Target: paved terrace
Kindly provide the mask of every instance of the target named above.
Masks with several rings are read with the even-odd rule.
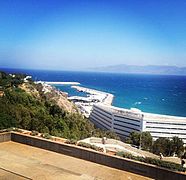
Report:
[[[132,160],[114,156],[93,150],[64,143],[64,139],[56,137],[52,140],[48,140],[37,136],[29,136],[28,131],[18,132],[13,132],[0,133],[0,179],[70,179],[84,179],[88,180],[97,179],[135,179],[150,179],[148,177],[162,180],[166,179],[173,180],[171,179],[185,180],[185,173],[174,172],[166,169]]]
[[[61,179],[66,180],[99,180],[104,179],[109,180],[124,180],[122,179],[130,180],[134,180],[149,179],[149,178],[138,175],[124,171],[119,170],[87,161],[68,156],[49,151],[18,143],[10,141],[6,142],[0,143],[0,179],[11,180],[9,179],[20,180],[31,179],[44,180],[42,179],[49,180]]]

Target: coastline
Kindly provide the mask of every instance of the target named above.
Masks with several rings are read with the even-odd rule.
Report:
[[[114,97],[112,94],[97,90],[79,86],[70,86],[80,92],[84,92],[88,95],[86,97],[76,96],[67,97],[67,99],[74,103],[79,110],[85,117],[90,119],[94,124],[100,128],[106,129],[108,130],[112,130],[121,137],[124,138],[128,137],[134,130],[141,132],[149,132],[154,140],[160,137],[171,138],[176,136],[183,140],[184,144],[186,144],[186,136],[185,132],[186,124],[186,117],[173,116],[169,115],[144,112],[138,109],[134,108],[129,109],[121,108],[112,105],[112,101]],[[44,91],[47,92],[52,88],[56,88],[51,85],[49,85],[45,82],[43,82],[44,86]],[[62,90],[57,92],[62,93]]]
[[[94,104],[101,103],[105,105],[111,106],[113,101],[114,95],[111,94],[106,92],[100,91],[93,89],[77,86],[81,84],[78,82],[57,82],[41,81],[37,81],[34,83],[40,83],[43,85],[43,89],[44,93],[50,92],[52,88],[55,88],[55,85],[72,85],[71,88],[73,88],[77,91],[86,93],[87,95],[86,97],[76,96],[69,96],[68,98],[68,94],[69,93],[58,90],[56,91],[58,91],[65,94],[68,100],[72,101],[79,109],[84,116],[88,118],[90,115],[92,111],[93,107]]]
[[[129,109],[116,106],[112,105],[113,99],[114,99],[114,95],[113,94],[102,91],[97,90],[80,86],[77,86],[81,84],[78,82],[58,82],[40,81],[35,82],[45,84],[50,86],[55,85],[59,85],[57,84],[64,85],[72,85],[71,88],[73,88],[80,92],[84,92],[88,94],[87,97],[75,96],[71,96],[67,98],[72,101],[74,100],[74,99],[82,101],[88,101],[86,102],[81,102],[83,103],[76,102],[75,104],[79,106],[80,104],[84,106],[85,104],[85,108],[90,110],[91,109],[86,107],[91,106],[92,106],[97,103],[100,103],[108,107],[110,107],[110,109],[125,110],[131,111],[131,109],[135,109],[138,110],[138,114],[139,112],[145,114],[149,117],[159,118],[168,119],[166,118],[181,119],[186,118],[185,116],[181,116],[171,115],[156,113],[151,113],[143,111],[137,108],[129,108]],[[69,94],[66,92],[60,91],[67,95]],[[95,100],[97,100],[100,102],[91,102]]]
[[[71,88],[73,88],[80,92],[83,92],[87,94],[87,97],[73,96],[69,97],[68,99],[74,102],[80,110],[85,117],[89,118],[90,115],[92,111],[94,105],[98,103],[101,103],[105,105],[112,105],[112,103],[114,96],[112,94],[101,91],[100,91],[93,89],[83,87],[79,86],[71,86]]]
[[[154,140],[160,137],[171,138],[177,136],[183,140],[184,144],[186,144],[186,136],[185,132],[186,124],[186,117],[172,116],[168,115],[151,113],[147,113],[135,108],[128,109],[112,106],[112,101],[114,97],[112,94],[92,89],[79,86],[70,86],[78,91],[86,93],[87,95],[86,97],[76,96],[67,97],[67,99],[74,103],[79,110],[85,117],[90,119],[94,124],[100,128],[106,129],[108,130],[112,130],[121,137],[125,138],[129,136],[131,132],[135,131],[144,132],[149,132]],[[50,91],[50,87],[56,89],[51,84],[49,85],[43,82],[44,86],[44,91],[46,92]],[[58,90],[58,94],[63,92]]]
[[[140,109],[145,112],[157,114],[162,114],[181,117],[186,117],[186,79],[182,77],[174,76],[169,77],[163,76],[154,76],[152,77],[147,75],[141,76],[136,75],[114,74],[110,75],[109,73],[100,74],[100,73],[89,72],[83,73],[85,72],[61,72],[55,71],[51,72],[47,71],[38,71],[29,70],[31,71],[23,70],[24,73],[32,76],[35,82],[40,80],[48,82],[52,81],[57,83],[61,81],[80,82],[85,87],[96,89],[107,92],[107,90],[115,95],[113,105],[117,107],[130,109],[132,107]],[[78,92],[70,88],[70,85],[54,85],[57,89],[61,89],[62,91],[67,92],[72,96],[79,96]],[[5,70],[10,73],[14,73],[15,70]],[[80,96],[84,96],[83,92]],[[15,71],[17,72],[21,72],[21,71]]]
[[[113,102],[114,95],[106,92],[100,91],[93,89],[83,87],[79,86],[71,86],[71,88],[73,88],[77,90],[77,91],[84,92],[88,94],[90,94],[89,97],[92,97],[93,99],[97,99],[96,98],[102,102],[103,104],[108,105],[112,105],[112,100]],[[90,96],[91,94],[92,96]]]
[[[80,85],[80,83],[78,82],[56,82],[42,81],[37,81],[37,83],[45,83],[51,85]]]

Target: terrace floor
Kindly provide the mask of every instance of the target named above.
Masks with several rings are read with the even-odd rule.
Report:
[[[18,143],[13,142],[9,141],[11,142],[6,142],[0,143],[0,179],[7,180],[13,179],[16,180],[28,179],[45,180],[53,180],[57,179],[62,180],[60,179],[67,180],[98,180],[102,179],[111,180],[134,180],[149,179],[149,178],[138,175],[124,171],[119,170],[87,161],[68,156],[49,151]]]

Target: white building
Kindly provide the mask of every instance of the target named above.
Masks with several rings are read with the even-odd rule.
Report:
[[[174,136],[177,136],[183,140],[186,145],[186,117],[181,117],[162,115],[147,113],[145,113],[137,109],[133,108],[129,110],[128,109],[113,107],[115,106],[108,106],[101,104],[97,104],[93,106],[93,108],[92,112],[90,116],[90,120],[97,126],[101,128],[113,131],[121,137],[125,138],[129,136],[129,134],[133,131],[140,131],[138,132],[145,131],[150,132],[154,140],[160,137],[166,137],[170,138]]]

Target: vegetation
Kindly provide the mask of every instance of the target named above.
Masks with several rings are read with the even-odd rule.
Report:
[[[12,74],[7,74],[4,72],[0,72],[0,87],[1,85],[2,89],[6,89],[12,87],[17,87],[24,82],[24,78],[27,76],[24,74],[18,74],[10,75]]]
[[[24,131],[18,128],[12,127],[9,128],[5,129],[0,129],[0,133],[6,132],[10,132],[13,131],[22,133]]]
[[[32,136],[38,133],[33,132],[36,131],[43,133],[43,137],[49,138],[49,134],[54,136],[65,137],[63,138],[78,140],[92,136],[101,137],[119,138],[113,133],[108,131],[104,131],[96,128],[94,126],[88,119],[84,118],[81,114],[75,113],[69,113],[60,108],[59,106],[43,97],[41,93],[39,98],[30,94],[29,94],[20,88],[20,86],[23,82],[25,75],[18,74],[14,76],[15,75],[9,75],[3,72],[0,72],[0,84],[3,94],[0,98],[0,129],[3,129],[13,127],[21,128],[33,131]],[[36,90],[36,86],[30,79],[29,84],[32,88]],[[37,92],[42,93],[42,90]]]
[[[134,132],[130,133],[129,139],[128,137],[126,141],[126,142],[132,144],[141,148],[145,150],[151,150],[152,146],[152,142],[153,142],[151,134],[148,132]]]
[[[79,144],[78,142],[78,146],[89,148],[97,151],[102,151],[103,153],[103,148],[98,147],[94,145],[89,144],[84,142],[80,142]]]
[[[37,131],[33,130],[30,135],[35,136],[36,136],[40,133]]]
[[[132,132],[129,137],[129,138],[126,139],[126,142],[142,148],[142,149],[150,151],[158,155],[161,153],[165,156],[172,156],[176,154],[179,158],[180,157],[184,154],[184,145],[183,140],[177,137],[173,137],[172,139],[166,138],[159,138],[155,141],[153,142],[151,135],[149,132],[141,132],[143,133],[137,132]]]
[[[186,159],[186,152],[185,152],[182,157],[184,159]]]
[[[76,145],[77,141],[77,140],[72,139],[68,139],[65,143],[70,144],[72,144]]]
[[[42,85],[35,85],[30,79],[28,83],[32,90],[38,92],[38,95],[36,96],[26,92],[19,86],[23,84],[26,75],[17,74],[15,75],[10,75],[0,71],[0,91],[3,92],[0,96],[0,130],[5,129],[12,127],[17,127],[13,129],[15,130],[18,128],[26,129],[31,131],[33,136],[38,134],[38,132],[41,132],[44,138],[50,138],[50,135],[57,136],[69,139],[68,143],[76,144],[77,140],[83,139],[91,136],[100,137],[106,137],[111,138],[118,139],[115,133],[108,131],[104,131],[100,129],[95,128],[93,124],[89,120],[85,118],[79,113],[69,113],[60,107],[54,102],[44,96],[42,90]],[[150,133],[146,132],[138,133],[140,132],[132,132],[126,142],[130,143],[143,149],[148,150],[154,153],[159,155],[161,153],[165,156],[171,156],[177,154],[180,158],[182,155],[186,157],[184,153],[183,141],[177,137],[173,137],[172,139],[164,138],[160,138],[153,142]]]
[[[171,169],[169,170],[180,171],[185,171],[186,169],[184,168],[179,164],[173,163],[174,162],[163,161],[158,159],[147,157],[143,158],[145,157],[134,156],[131,154],[123,152],[119,152],[115,155],[119,155],[118,156],[126,158],[131,159],[142,162],[154,165],[161,167]]]
[[[42,133],[44,134],[41,134],[41,138],[42,137],[46,139],[51,139],[52,138],[50,134],[46,133]]]
[[[182,140],[177,137],[173,137],[172,139],[164,138],[159,138],[155,141],[153,145],[152,152],[156,154],[162,153],[165,156],[171,156],[175,154],[177,154],[178,157],[181,157],[183,155],[184,151],[184,146],[183,146],[184,144]]]

